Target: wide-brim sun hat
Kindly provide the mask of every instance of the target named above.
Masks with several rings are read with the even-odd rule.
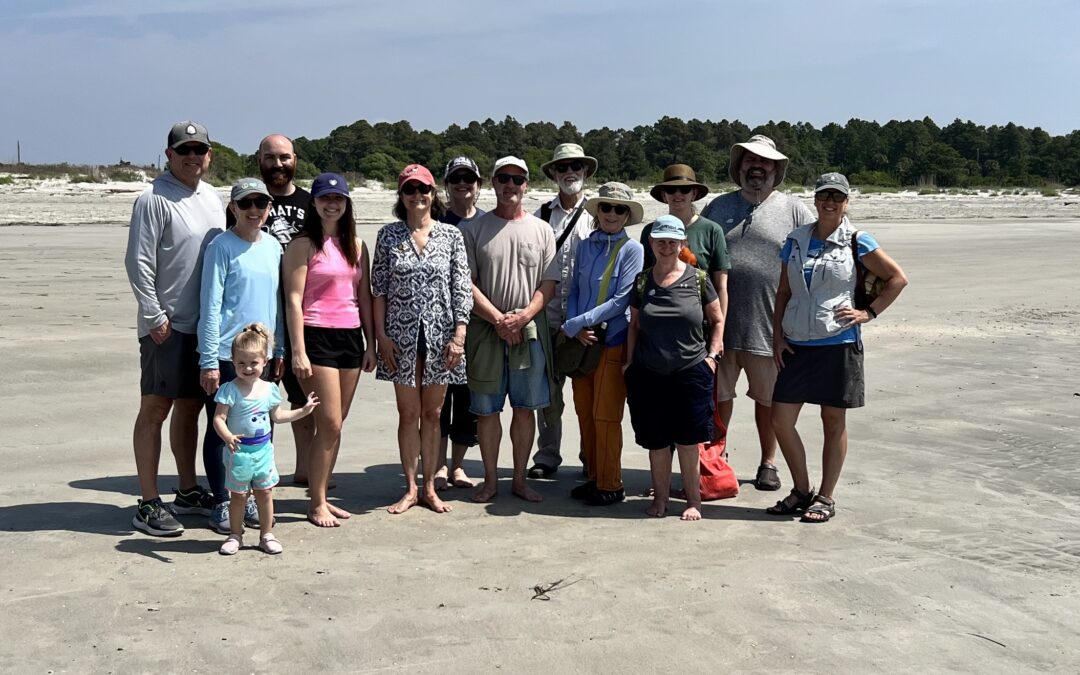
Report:
[[[675,164],[667,167],[664,172],[662,182],[652,187],[649,194],[658,201],[665,203],[663,196],[663,187],[670,187],[693,186],[695,190],[694,202],[703,198],[709,193],[709,186],[697,181],[695,172],[690,166],[683,164]]]
[[[628,226],[640,223],[644,217],[644,210],[643,205],[634,200],[632,188],[620,182],[609,182],[599,186],[598,195],[587,200],[584,207],[591,216],[598,218],[598,207],[600,203],[608,203],[627,206],[630,210],[629,216],[625,225]]]
[[[579,145],[574,143],[564,143],[557,146],[554,151],[552,160],[541,165],[542,172],[550,179],[555,181],[555,177],[553,168],[555,164],[566,161],[580,160],[585,166],[585,178],[592,176],[597,169],[598,163],[595,158],[585,155],[583,148]]]
[[[764,135],[759,134],[753,136],[746,142],[734,144],[731,148],[728,171],[729,178],[738,186],[742,187],[739,177],[739,169],[744,155],[748,151],[763,158],[772,160],[777,163],[773,188],[784,181],[789,158],[777,150],[775,143],[772,139]]]

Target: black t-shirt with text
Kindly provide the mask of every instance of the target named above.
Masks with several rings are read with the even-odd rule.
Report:
[[[297,186],[293,193],[287,196],[274,196],[266,222],[262,228],[273,236],[281,243],[282,247],[286,247],[301,227],[305,213],[311,198],[309,192]],[[231,229],[235,224],[235,219],[231,211],[226,209],[226,228]]]

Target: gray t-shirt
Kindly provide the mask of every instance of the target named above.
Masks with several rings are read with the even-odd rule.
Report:
[[[643,296],[638,294],[638,283],[635,283],[631,296],[631,306],[639,310],[639,327],[633,359],[634,363],[655,372],[666,374],[680,371],[698,364],[706,356],[708,347],[704,331],[705,315],[703,306],[719,298],[710,280],[706,278],[703,297],[697,269],[687,265],[685,272],[676,282],[665,288],[656,285],[651,271],[647,270]]]
[[[196,334],[199,316],[201,275],[203,253],[211,240],[224,230],[225,212],[221,197],[214,187],[201,181],[193,191],[167,171],[154,179],[151,186],[135,201],[130,224],[125,262],[127,274],[138,303],[137,329],[140,338],[169,319],[172,329],[180,332]]]
[[[777,262],[779,252],[788,234],[797,227],[816,220],[814,213],[799,199],[774,190],[761,204],[755,206],[743,198],[739,190],[716,197],[701,214],[719,224],[724,229],[731,266],[727,283],[728,313],[725,322],[724,346],[726,350],[739,350],[766,356],[772,356],[772,318],[781,267]]]
[[[555,239],[549,224],[529,214],[523,214],[520,219],[509,221],[490,212],[464,224],[461,228],[471,274],[476,286],[499,311],[504,313],[522,309],[528,305],[543,280],[559,279],[559,270],[552,265],[555,255]]]

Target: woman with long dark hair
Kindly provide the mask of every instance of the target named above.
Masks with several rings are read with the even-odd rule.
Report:
[[[311,189],[312,201],[306,212],[302,228],[289,245],[285,255],[284,268],[287,302],[287,323],[292,346],[293,369],[306,392],[315,392],[322,403],[316,410],[316,430],[310,455],[308,520],[319,527],[336,527],[351,514],[327,501],[328,484],[339,451],[342,425],[349,411],[361,371],[371,372],[376,365],[371,291],[367,271],[369,267],[366,246],[356,237],[356,226],[347,181],[340,175],[325,172],[316,178]]]

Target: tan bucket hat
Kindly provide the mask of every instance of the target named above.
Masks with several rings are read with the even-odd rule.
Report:
[[[608,203],[627,206],[630,211],[626,226],[637,224],[643,220],[644,214],[643,205],[633,199],[633,190],[628,186],[619,182],[609,182],[599,186],[598,195],[587,200],[584,208],[594,218],[598,217],[598,207],[600,203]]]
[[[559,162],[573,160],[581,160],[585,165],[585,177],[587,178],[593,175],[597,169],[598,163],[596,159],[585,155],[582,146],[574,143],[564,143],[558,145],[555,149],[553,155],[553,159],[541,165],[542,172],[550,179],[555,180],[553,166]]]
[[[734,144],[730,149],[729,176],[736,185],[742,187],[738,175],[738,171],[743,157],[747,151],[764,158],[773,160],[777,162],[776,179],[773,187],[783,182],[789,162],[789,158],[777,150],[775,143],[772,139],[764,135],[759,134],[751,137],[747,142]]]
[[[694,201],[700,200],[708,194],[709,190],[708,186],[697,181],[695,172],[690,166],[683,164],[675,164],[667,167],[664,172],[662,182],[652,187],[650,191],[651,196],[658,201],[664,202],[662,191],[665,186],[692,186],[696,187]]]

